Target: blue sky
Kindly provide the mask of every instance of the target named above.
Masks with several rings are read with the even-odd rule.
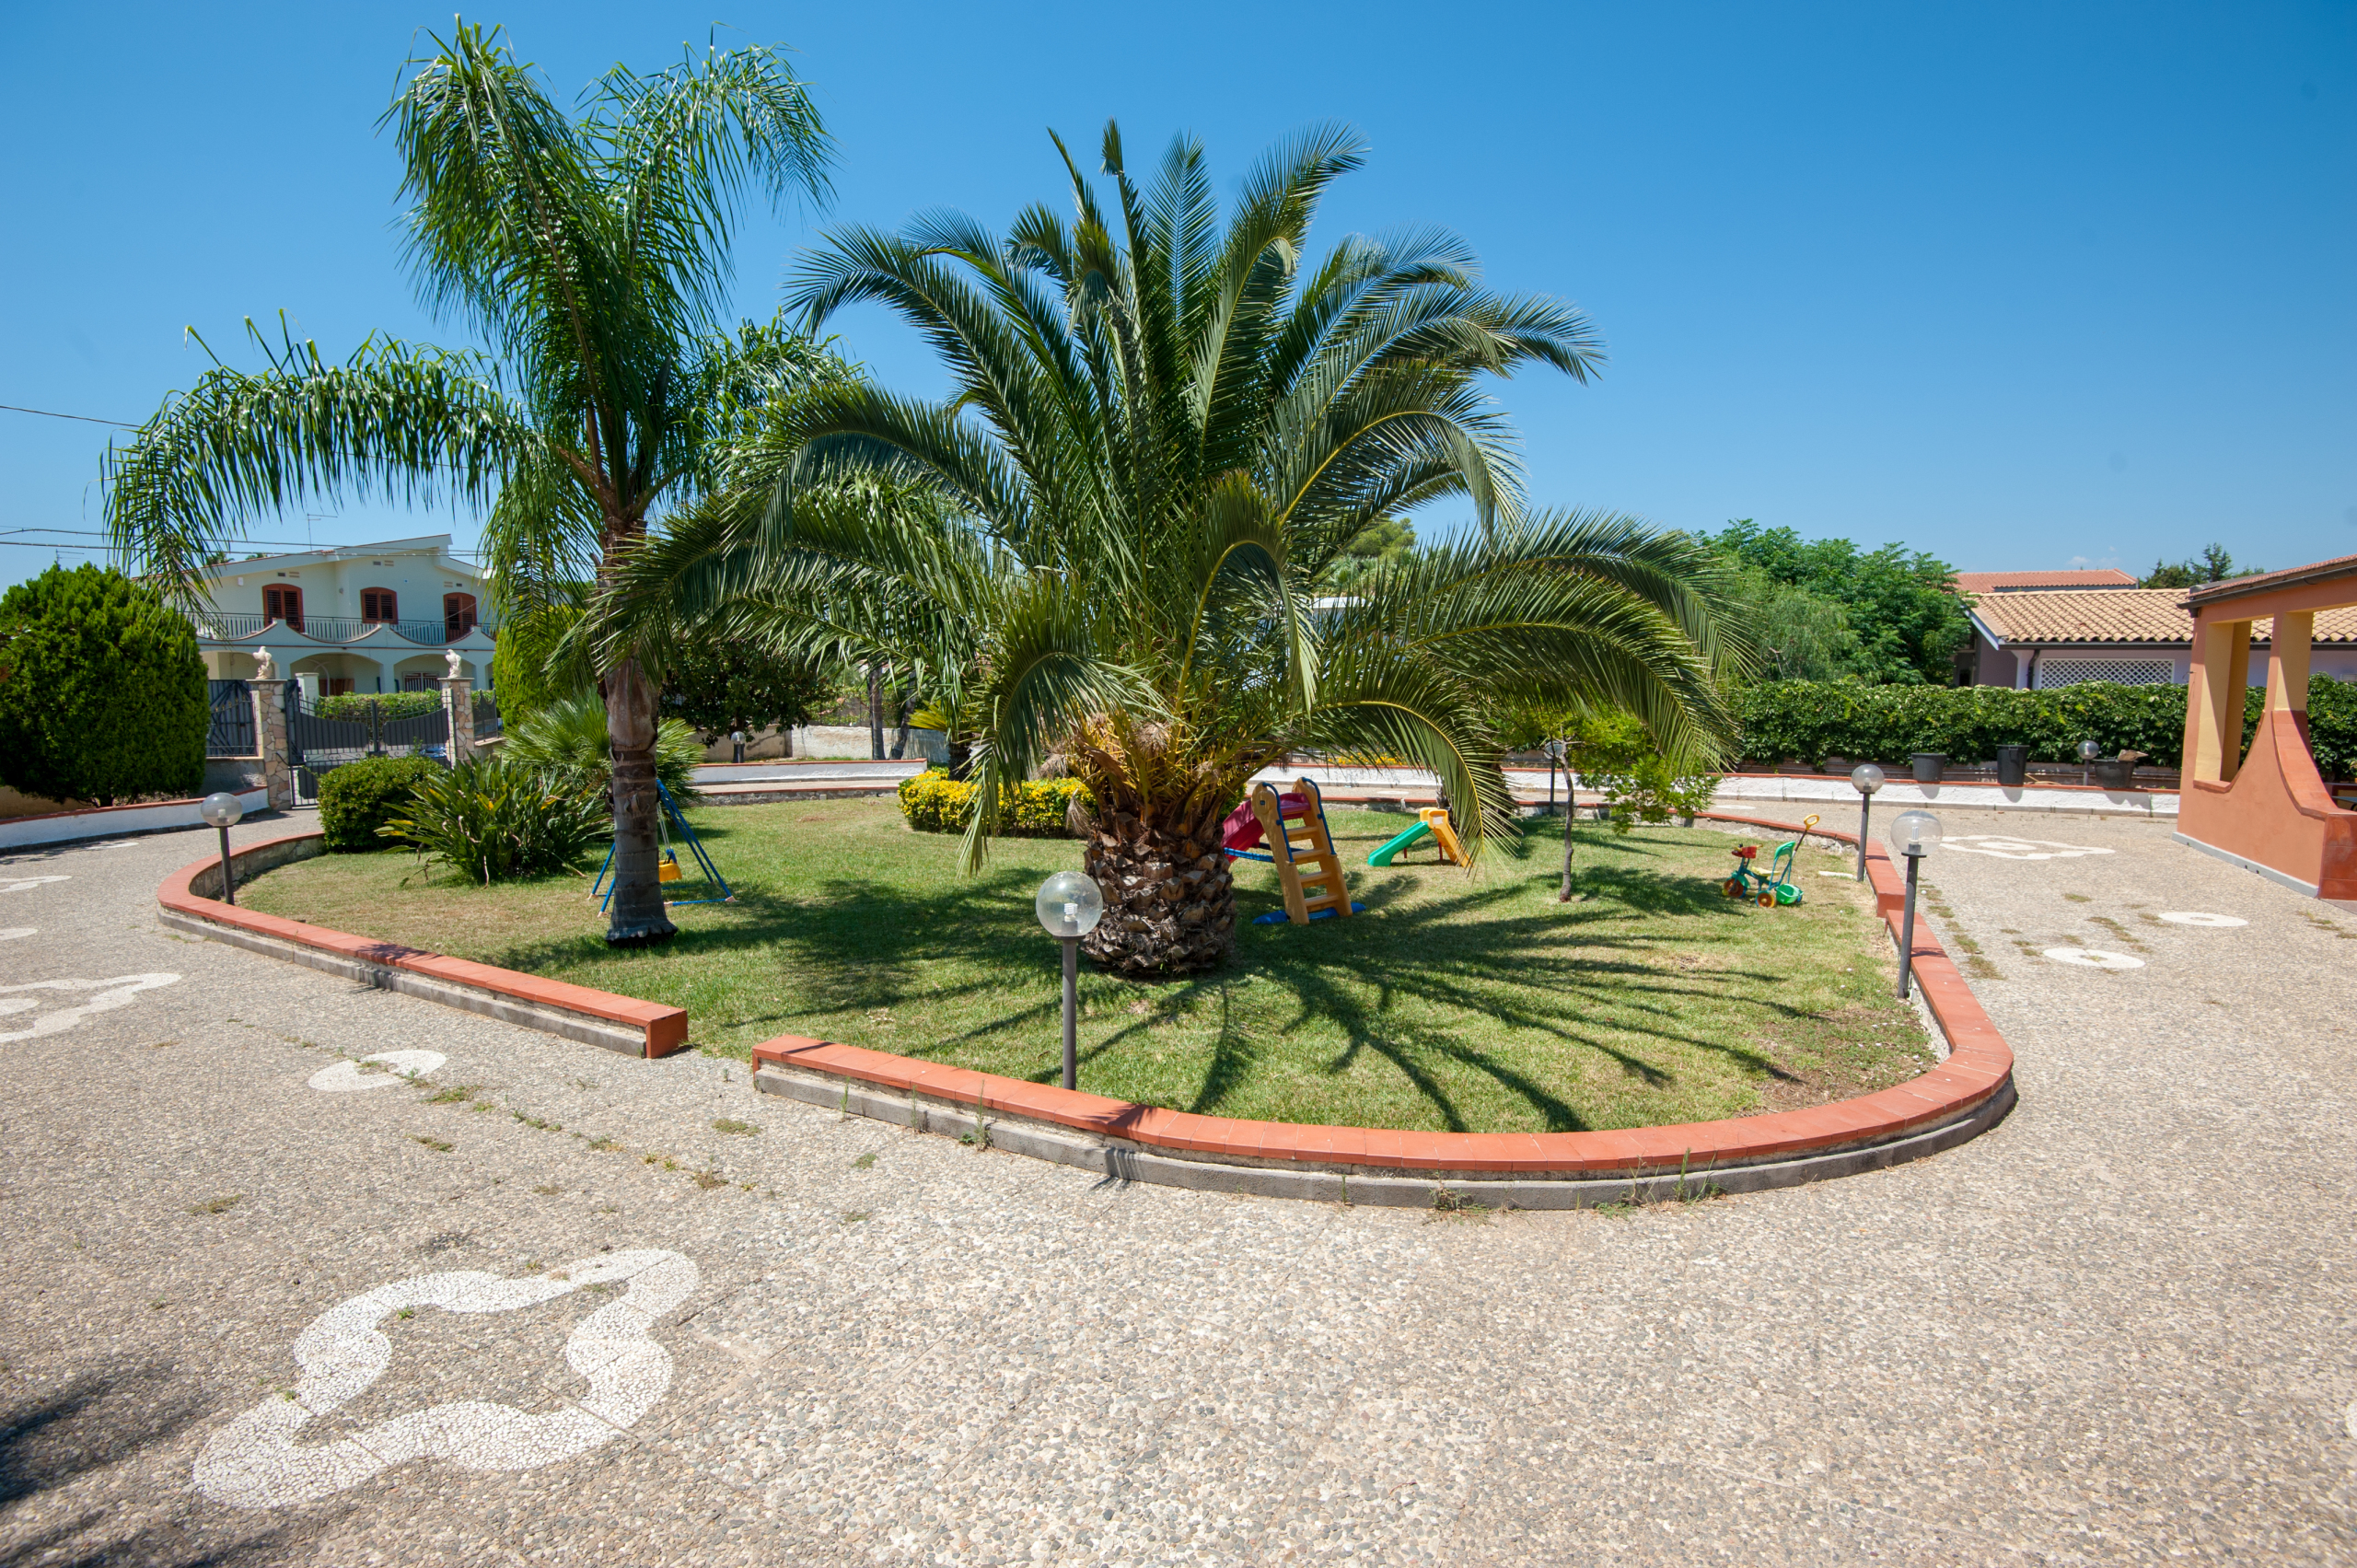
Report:
[[[1932,551],[1967,570],[2150,563],[2222,540],[2239,559],[2278,566],[2357,552],[2357,13],[2351,4],[1733,6],[714,6],[512,4],[493,13],[566,98],[611,61],[653,66],[724,20],[747,38],[792,43],[842,145],[831,213],[750,214],[738,246],[741,309],[769,315],[789,259],[826,221],[889,224],[943,204],[1002,224],[1022,202],[1060,196],[1048,126],[1087,147],[1116,114],[1136,162],[1181,127],[1199,133],[1229,186],[1267,144],[1311,121],[1347,120],[1373,143],[1370,167],[1338,188],[1312,241],[1412,222],[1448,225],[1474,243],[1492,285],[1573,299],[1596,320],[1611,359],[1593,386],[1529,376],[1497,388],[1522,434],[1533,502],[1618,508],[1685,528],[1736,517]],[[194,325],[226,359],[253,364],[240,321],[282,311],[337,358],[372,330],[447,343],[465,339],[423,314],[399,265],[393,149],[374,127],[420,28],[447,28],[447,11],[404,5],[42,6],[19,2],[0,21],[17,72],[0,103],[0,201],[15,221],[0,257],[0,403],[137,421],[207,364],[181,330]],[[0,412],[1,529],[99,528],[102,426]],[[471,517],[346,504],[254,522],[255,539],[335,543],[452,529],[471,542]],[[943,382],[919,343],[879,313],[840,318],[844,346],[892,387],[934,392]],[[40,570],[48,550],[0,547],[0,583]],[[1441,505],[1419,527],[1455,527],[1462,507]]]

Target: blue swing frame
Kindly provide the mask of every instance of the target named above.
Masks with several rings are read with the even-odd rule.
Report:
[[[679,831],[708,881],[718,886],[724,896],[720,898],[686,900],[664,900],[667,908],[717,903],[734,903],[734,894],[692,829],[685,820],[666,787],[658,779],[656,785],[664,816]],[[604,912],[615,889],[606,884],[616,847],[611,843],[592,890],[594,895],[602,891],[599,912]]]

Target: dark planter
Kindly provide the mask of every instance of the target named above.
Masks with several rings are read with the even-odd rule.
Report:
[[[2105,790],[2122,791],[2132,788],[2134,763],[2114,760],[2096,761],[2092,765],[2095,782]]]
[[[1996,764],[1999,783],[2003,787],[2020,787],[2026,784],[2028,746],[2024,745],[2005,745],[1995,748]]]
[[[1916,783],[1928,784],[1941,782],[1945,755],[1939,753],[1915,753],[1911,755],[1913,777]]]

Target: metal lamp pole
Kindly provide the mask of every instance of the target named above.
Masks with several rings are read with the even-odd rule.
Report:
[[[204,798],[199,811],[204,821],[215,827],[218,832],[223,900],[235,905],[234,884],[228,830],[242,818],[242,807],[234,795],[226,792],[217,792]]]
[[[1059,936],[1062,960],[1062,1086],[1067,1089],[1076,1089],[1077,1059],[1076,1041],[1077,1000],[1076,994],[1078,935]]]
[[[1866,846],[1869,839],[1871,801],[1873,795],[1883,785],[1886,776],[1882,769],[1871,762],[1854,768],[1850,777],[1853,786],[1861,795],[1861,823],[1859,831],[1855,880],[1862,881],[1865,879]]]
[[[1897,995],[1901,1000],[1909,999],[1911,976],[1912,931],[1914,923],[1919,870],[1923,852],[1919,846],[1911,846],[1902,852],[1906,864],[1906,877]]]
[[[1099,923],[1104,908],[1101,890],[1092,879],[1077,872],[1062,872],[1049,877],[1035,896],[1035,912],[1043,928],[1059,941],[1062,950],[1062,1087],[1076,1089],[1077,959],[1079,941]]]
[[[1899,944],[1898,998],[1907,1000],[1910,993],[1912,938],[1921,860],[1941,841],[1942,828],[1936,818],[1923,811],[1908,811],[1894,819],[1888,831],[1889,847],[1905,859],[1907,866]]]

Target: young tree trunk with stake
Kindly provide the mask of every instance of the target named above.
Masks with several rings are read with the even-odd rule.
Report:
[[[634,660],[624,662],[607,676],[606,697],[611,759],[610,786],[614,832],[614,898],[610,908],[609,943],[633,945],[663,940],[677,933],[666,912],[659,874],[659,810],[655,757],[658,721],[656,688]]]
[[[867,666],[867,691],[871,736],[872,760],[884,760],[885,756],[882,736],[881,691],[879,668],[872,659]]]

